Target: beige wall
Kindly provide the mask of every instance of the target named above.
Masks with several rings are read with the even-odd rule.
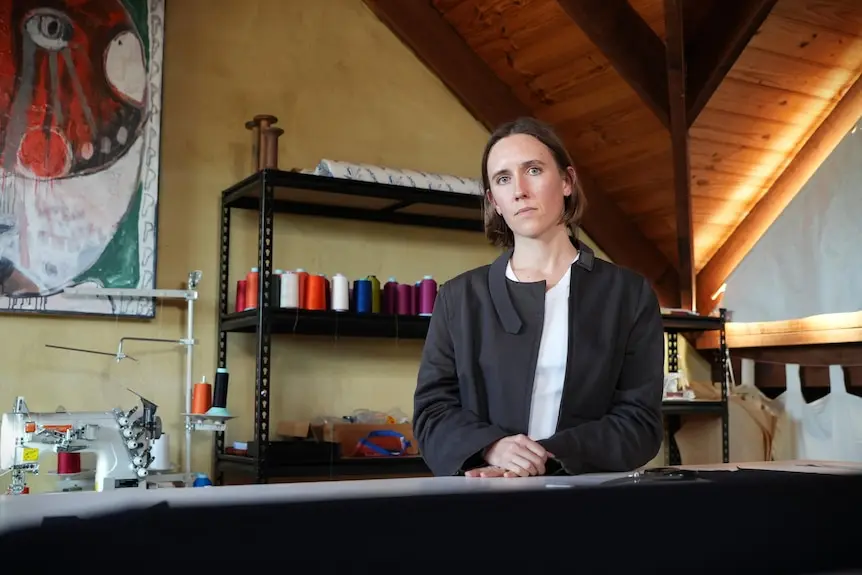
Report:
[[[242,124],[257,113],[274,113],[285,133],[280,142],[280,167],[312,167],[323,157],[476,177],[487,133],[428,70],[357,0],[314,2],[181,0],[167,3],[158,256],[159,288],[181,287],[190,269],[204,271],[196,322],[195,374],[211,380],[216,360],[217,259],[220,191],[248,174],[249,137]],[[153,322],[3,316],[4,344],[0,349],[3,380],[0,405],[6,411],[16,395],[24,395],[33,411],[108,409],[118,405],[131,408],[135,398],[125,390],[129,386],[157,403],[172,444],[175,461],[180,462],[183,362],[181,349],[134,343],[127,351],[141,360],[138,364],[43,348],[45,344],[72,345],[111,351],[122,336],[174,338],[182,336],[184,310],[164,304]],[[345,413],[357,408],[388,409],[395,406],[410,414],[421,342],[318,340],[278,337],[273,348],[273,426],[278,419]],[[479,234],[416,229],[284,216],[277,219],[275,266],[329,274],[395,276],[406,282],[428,273],[443,280],[469,267],[485,264],[496,255]],[[231,423],[227,441],[249,439],[253,430],[253,336],[230,335],[228,364],[231,372],[229,408],[241,417]],[[257,233],[253,214],[234,213],[231,250],[232,284],[255,261]],[[197,434],[192,448],[195,469],[210,470],[210,434]],[[46,458],[45,470],[53,470],[53,459]],[[45,489],[43,477],[33,490]]]

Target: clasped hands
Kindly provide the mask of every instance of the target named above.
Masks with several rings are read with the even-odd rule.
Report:
[[[472,469],[466,472],[466,477],[491,478],[499,477],[508,478],[544,475],[546,460],[555,456],[538,443],[525,435],[521,434],[500,439],[486,450],[485,457],[488,466]]]

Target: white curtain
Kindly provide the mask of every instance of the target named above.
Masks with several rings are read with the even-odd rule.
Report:
[[[733,322],[757,322],[796,319],[820,314],[862,311],[862,129],[847,135],[729,277],[722,306],[731,311]]]

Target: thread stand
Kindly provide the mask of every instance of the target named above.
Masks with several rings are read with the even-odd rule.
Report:
[[[256,115],[252,120],[245,123],[245,128],[251,131],[251,168],[253,174],[265,168],[275,168],[277,164],[277,139],[284,132],[279,128],[271,128],[278,120],[276,116],[265,114]],[[274,161],[273,158],[273,143],[274,147]]]
[[[191,413],[184,413],[182,415],[191,420],[196,429],[200,431],[225,432],[228,421],[236,417],[231,415],[225,416]]]
[[[198,297],[197,287],[203,273],[199,271],[191,271],[188,277],[186,289],[86,288],[65,288],[64,293],[71,296],[148,298],[161,299],[183,300],[187,301],[186,335],[181,339],[168,339],[125,337],[121,339],[116,356],[118,362],[126,357],[122,345],[126,341],[139,341],[175,343],[185,346],[186,352],[185,381],[185,409],[183,415],[185,419],[184,460],[183,470],[186,477],[191,477],[191,436],[193,430],[204,431],[223,431],[224,429],[213,428],[213,424],[218,423],[224,426],[228,418],[221,418],[221,421],[212,421],[208,422],[197,419],[197,414],[192,414],[193,364],[193,348],[198,343],[194,336],[194,305]]]
[[[285,133],[283,129],[276,127],[269,127],[262,130],[262,143],[263,169],[278,169],[278,138]]]

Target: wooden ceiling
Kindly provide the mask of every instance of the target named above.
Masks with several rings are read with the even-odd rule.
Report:
[[[574,158],[589,204],[582,227],[611,258],[648,276],[664,304],[709,313],[714,305],[712,297],[742,258],[862,114],[862,37],[862,0],[400,0],[364,0],[377,15],[443,81],[473,115],[488,128],[521,115],[532,115],[554,124]]]

